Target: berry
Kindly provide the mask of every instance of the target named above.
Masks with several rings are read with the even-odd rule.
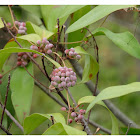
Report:
[[[76,117],[76,113],[74,112],[72,112],[71,115],[72,117]]]
[[[66,111],[66,107],[62,107],[61,109],[62,111]]]
[[[1,75],[3,74],[0,74],[0,78],[1,80],[3,76]]]
[[[7,26],[10,27],[11,27],[11,23],[7,23]]]
[[[17,21],[15,21],[15,25],[19,25],[19,22]]]
[[[53,51],[49,49],[47,52],[47,54],[51,54],[52,52]]]
[[[80,57],[82,56],[78,55],[76,57],[78,60],[82,58]]]
[[[38,39],[37,44],[40,45],[41,43],[40,39],[39,41]]]
[[[83,115],[79,114],[78,116],[78,120],[79,120],[83,119]]]
[[[65,54],[68,54],[69,52],[69,50],[67,48],[65,51]]]
[[[33,58],[37,58],[39,56],[37,54],[33,54]]]
[[[0,79],[0,84],[1,86],[2,82]]]
[[[69,119],[68,122],[71,123],[72,123],[72,119]]]
[[[17,64],[19,66],[21,66],[22,62],[20,61],[18,61]]]
[[[70,51],[75,52],[75,49],[73,48],[71,48]]]
[[[79,112],[81,114],[85,114],[86,110],[81,109]]]
[[[76,116],[74,120],[75,120],[76,123],[78,120],[78,118]]]

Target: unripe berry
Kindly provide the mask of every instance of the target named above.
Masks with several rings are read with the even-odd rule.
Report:
[[[49,49],[49,46],[47,44],[44,49],[47,50]]]
[[[52,52],[52,50],[48,50],[47,53],[47,54],[51,54]]]
[[[51,48],[53,47],[53,44],[49,43],[51,44],[48,44],[48,47]]]
[[[66,74],[66,76],[70,77],[68,76],[70,76],[70,72],[67,71]]]
[[[20,52],[19,51],[18,56],[22,56],[24,53],[25,52]]]
[[[65,77],[61,77],[61,81],[65,81]]]
[[[19,30],[24,30],[24,28],[25,27],[21,26],[20,25]]]
[[[1,86],[2,82],[0,79],[0,84]]]
[[[78,117],[79,120],[83,119],[83,115],[79,114]]]
[[[27,31],[27,29],[28,28],[24,27],[24,30]]]
[[[71,123],[72,123],[72,119],[69,119],[68,122]]]
[[[65,79],[66,82],[69,82],[70,80],[69,76],[68,78],[67,76]]]
[[[63,77],[67,75],[65,73],[61,73],[62,78]]]
[[[72,117],[76,117],[76,113],[74,112],[72,112],[71,115]]]
[[[66,82],[62,82],[61,85],[61,86],[65,88],[66,86]]]
[[[62,107],[61,109],[62,111],[66,111],[66,107]]]
[[[3,75],[1,73],[0,75],[0,79],[2,79]]]
[[[25,22],[21,22],[20,25],[21,26],[25,27],[26,25],[26,23]]]
[[[23,61],[21,65],[24,67],[25,66],[28,64],[26,61]]]
[[[10,24],[8,21],[7,26],[11,27],[11,22]]]
[[[67,82],[67,87],[71,87],[71,82],[69,82],[68,84]]]

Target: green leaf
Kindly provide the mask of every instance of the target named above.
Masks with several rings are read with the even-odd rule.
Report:
[[[129,128],[128,134],[126,135],[140,135],[140,129],[134,128]],[[126,133],[128,128],[124,127],[121,128],[121,129],[124,133],[125,135]]]
[[[134,7],[131,5],[99,5],[101,6],[97,6],[94,8],[89,12],[74,23],[70,26],[69,27],[66,32],[67,33],[68,33],[78,30],[91,24],[99,20],[108,15],[117,10],[124,9],[122,8]]]
[[[85,64],[83,73],[82,80],[80,83],[84,83],[92,79],[93,79],[93,77],[97,74],[99,67],[99,66],[95,59],[81,47],[79,46],[77,47],[75,47],[75,51],[80,54],[84,54],[85,56]]]
[[[25,35],[18,37],[17,38],[25,40],[30,41],[34,43],[38,42],[37,41],[37,40],[41,40],[40,36],[36,34],[28,34],[26,35]]]
[[[3,22],[2,21],[0,16],[0,28],[3,28],[4,26]]]
[[[24,126],[24,133],[27,134],[31,133],[34,129],[35,129],[41,124],[48,119],[51,121],[51,116],[55,117],[54,118],[54,122],[58,122],[57,123],[59,122],[63,124],[64,124],[66,123],[64,118],[62,114],[58,113],[46,114],[42,114],[37,113],[30,115],[31,116],[25,118],[23,128]]]
[[[13,73],[12,77],[11,78],[11,83],[10,85],[12,93],[12,97],[11,95],[13,105],[17,116],[21,124],[23,123],[24,118],[28,116],[30,112],[31,103],[32,101],[32,97],[34,85],[34,81],[32,77],[27,73],[25,69],[18,67]],[[33,65],[30,63],[27,68],[27,69],[33,76]]]
[[[47,39],[53,35],[54,33],[46,30],[44,27],[44,29],[28,21],[27,23],[26,21],[27,32],[28,34],[35,33],[41,37],[41,38],[46,37]]]
[[[107,106],[101,101],[97,102],[97,104],[105,107],[106,109],[107,107],[107,109],[110,113],[111,118],[112,122],[112,130],[111,134],[114,135],[119,135],[118,121],[117,120],[113,113],[109,110]],[[79,105],[83,103],[91,103],[97,98],[94,96],[84,96],[86,97],[81,97],[83,98],[79,99],[78,104]]]
[[[102,28],[97,28],[96,30],[92,32],[94,36],[105,35],[117,46],[128,53],[129,54],[135,57],[140,59],[140,47],[139,43],[134,36],[134,35],[127,31],[128,32],[120,33],[114,33],[109,30],[105,28],[101,27]]]
[[[25,10],[32,13],[33,14],[41,18],[42,17],[40,7],[39,5],[20,5],[20,7],[21,7]]]
[[[136,82],[126,85],[115,86],[109,87],[101,91],[95,99],[96,100],[92,100],[94,101],[90,103],[86,111],[87,112],[98,102],[102,100],[110,99],[126,95],[130,93],[131,93],[135,92],[140,91],[140,82]]]
[[[43,134],[44,135],[67,135],[67,134],[62,124],[61,123],[57,123],[53,125],[46,130]]]
[[[0,52],[0,54],[4,53],[8,54],[7,53],[9,54],[10,53],[25,52],[32,52],[40,55],[43,56],[51,62],[57,67],[61,67],[59,63],[58,63],[52,59],[37,51],[29,49],[23,48],[16,48],[12,47],[14,48],[1,49]]]
[[[41,8],[42,15],[45,22],[45,24],[48,30],[54,32],[58,31],[57,30],[57,20],[59,17],[60,21],[60,26],[62,26],[70,14],[71,14],[81,8],[85,6],[81,5],[83,6],[76,5],[75,6],[73,5],[67,5],[69,6],[65,5],[61,6],[62,5],[56,6],[56,5],[54,6],[50,5],[46,6],[48,5],[42,5]]]

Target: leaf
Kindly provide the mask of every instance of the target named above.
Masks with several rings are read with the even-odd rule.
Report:
[[[81,8],[85,6],[81,5],[83,6],[77,5],[67,5],[69,6],[65,5],[61,6],[61,5],[56,6],[55,4],[55,6],[49,5],[42,5],[41,8],[42,15],[45,22],[45,24],[48,30],[54,32],[54,34],[57,30],[57,20],[59,17],[60,21],[60,26],[62,26],[70,14],[71,14]]]
[[[101,6],[97,6],[94,8],[89,12],[74,23],[70,26],[69,27],[66,32],[67,33],[68,33],[78,30],[91,24],[99,20],[108,15],[117,10],[124,9],[122,8],[134,7],[131,5],[99,5]]]
[[[29,12],[41,18],[42,17],[40,7],[39,5],[20,5],[20,7]]]
[[[27,23],[26,21],[27,32],[28,34],[35,33],[41,37],[42,38],[46,37],[47,39],[53,35],[53,32],[47,31],[44,27],[44,29],[28,21]]]
[[[99,68],[98,62],[97,64],[96,60],[94,60],[94,58],[81,47],[79,46],[77,47],[75,47],[75,51],[80,54],[84,54],[85,56],[85,64],[83,74],[82,79],[80,83],[84,83],[94,78],[94,77],[97,73]]]
[[[52,59],[37,51],[29,49],[23,48],[16,48],[12,47],[14,48],[1,49],[0,52],[0,54],[4,53],[8,54],[7,53],[9,54],[10,53],[25,52],[32,52],[40,55],[43,56],[51,62],[57,67],[61,67],[59,63],[58,63]]]
[[[46,130],[43,134],[44,135],[67,135],[67,134],[62,124],[61,123],[57,123],[53,125]]]
[[[34,43],[38,42],[37,41],[37,40],[41,40],[40,36],[36,34],[28,34],[26,35],[25,35],[18,37],[17,38],[25,40],[30,41]]]
[[[30,112],[31,103],[32,101],[32,97],[34,85],[34,81],[32,77],[27,73],[25,69],[18,67],[13,73],[12,77],[11,78],[11,83],[10,85],[12,93],[12,97],[11,95],[13,105],[17,116],[21,124],[23,123],[24,118],[28,116]],[[30,63],[27,68],[27,69],[33,76],[33,65]]]
[[[3,22],[2,21],[0,16],[0,28],[3,28],[4,26]]]
[[[126,95],[130,93],[131,93],[135,92],[140,91],[140,82],[136,82],[126,85],[115,86],[109,87],[101,91],[93,101],[93,102],[90,103],[86,111],[87,112],[98,102],[102,100],[110,99]]]
[[[125,51],[129,54],[135,57],[140,59],[140,47],[139,43],[134,36],[134,35],[129,32],[119,33],[114,33],[109,30],[105,28],[101,27],[102,28],[97,28],[96,30],[92,32],[94,36],[105,35],[117,46]],[[88,38],[90,36],[89,34]]]
[[[129,128],[128,134],[126,135],[140,135],[140,129],[134,128]],[[124,133],[125,135],[126,133],[128,128],[124,127],[121,128],[121,129]]]
[[[111,134],[114,135],[119,135],[118,122],[115,116],[114,115],[102,101],[98,101],[100,102],[97,102],[97,104],[105,107],[106,109],[107,107],[107,109],[110,113],[111,118],[112,122],[112,130]],[[84,96],[86,97],[82,97],[82,98],[78,100],[78,105],[82,104],[83,103],[91,103],[97,98],[94,96]]]
[[[35,129],[41,124],[48,119],[51,121],[51,116],[55,117],[54,118],[54,121],[58,123],[59,122],[64,124],[66,123],[64,118],[62,114],[58,113],[46,114],[42,114],[37,113],[30,115],[31,116],[25,118],[23,128],[24,126],[24,133],[27,134],[31,133],[34,129]]]

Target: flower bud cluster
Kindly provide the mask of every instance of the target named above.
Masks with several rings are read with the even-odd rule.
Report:
[[[0,86],[2,84],[2,80],[1,80],[3,77],[2,73],[1,75],[0,73]]]
[[[18,34],[22,34],[22,35],[26,34],[27,28],[26,27],[26,23],[24,22],[15,21],[15,24],[18,28]]]
[[[62,91],[63,90],[69,87],[71,87],[75,86],[77,79],[76,74],[71,68],[63,67],[59,67],[57,70],[57,68],[53,70],[53,71],[50,76],[51,80],[51,85],[57,88]]]
[[[86,110],[81,109],[77,112],[76,113],[75,108],[70,108],[70,110],[71,116],[70,114],[71,118],[69,118],[68,122],[71,123],[73,122],[73,120],[77,123],[81,123],[81,119],[82,120],[84,116],[83,115],[85,114]],[[62,107],[61,110],[66,112],[69,113],[69,111],[66,111],[68,110],[64,107]]]
[[[52,52],[53,47],[54,49],[54,45],[49,42],[46,38],[43,38],[42,41],[38,40],[37,43],[36,47],[35,45],[33,45],[29,48],[35,50],[36,50],[42,53],[47,54],[51,54]]]
[[[82,57],[77,53],[76,53],[74,48],[69,48],[71,49],[66,49],[65,52],[66,56],[72,59],[78,59],[78,60]]]

